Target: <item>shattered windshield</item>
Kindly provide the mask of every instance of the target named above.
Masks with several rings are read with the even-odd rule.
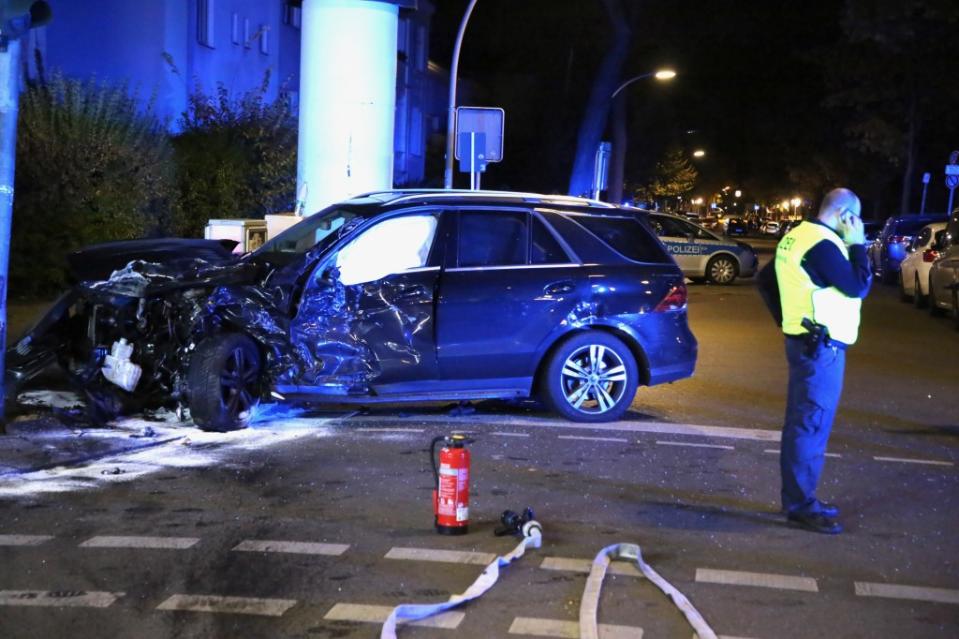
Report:
[[[333,242],[338,236],[338,231],[355,219],[364,217],[360,212],[344,208],[333,208],[318,213],[305,219],[286,230],[264,244],[256,253],[287,253],[292,254],[303,253],[321,243],[325,245]]]

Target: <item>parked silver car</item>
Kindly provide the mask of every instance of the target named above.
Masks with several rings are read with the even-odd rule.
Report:
[[[930,313],[935,315],[945,311],[950,311],[959,329],[959,207],[950,216],[946,232],[941,242],[940,257],[932,265],[929,272],[929,305]]]

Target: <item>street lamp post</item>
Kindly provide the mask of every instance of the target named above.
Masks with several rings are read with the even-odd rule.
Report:
[[[453,179],[455,115],[458,66],[462,42],[469,19],[477,0],[470,0],[459,27],[454,47],[453,55],[450,69],[446,147],[444,182],[444,189],[452,189]]]
[[[619,97],[625,88],[637,81],[652,77],[664,82],[673,79],[676,75],[675,71],[668,69],[654,71],[638,75],[628,79],[619,85],[611,94],[609,99],[613,101],[613,120],[612,124],[613,138],[613,148],[611,161],[609,185],[607,199],[612,202],[618,204],[622,201],[623,191],[625,158],[627,142],[626,123],[626,111],[625,96]]]

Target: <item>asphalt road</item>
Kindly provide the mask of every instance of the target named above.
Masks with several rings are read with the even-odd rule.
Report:
[[[640,391],[627,420],[594,428],[559,421],[533,407],[480,404],[472,415],[452,415],[443,407],[413,406],[356,414],[343,410],[285,416],[240,433],[207,436],[186,425],[130,419],[108,433],[63,428],[49,418],[20,421],[0,449],[0,508],[0,637],[376,637],[387,610],[400,603],[435,603],[466,589],[494,556],[512,550],[518,539],[492,535],[501,511],[532,506],[544,527],[543,546],[508,566],[490,593],[425,627],[403,627],[399,637],[578,636],[576,622],[590,559],[604,546],[621,542],[638,543],[648,564],[688,597],[720,636],[765,639],[816,637],[959,637],[959,425],[959,335],[948,322],[899,303],[895,289],[875,288],[865,305],[861,342],[849,351],[846,387],[820,495],[842,507],[843,535],[828,537],[789,527],[778,512],[778,439],[786,379],[782,341],[749,280],[728,287],[691,285],[690,318],[702,350],[694,379]],[[693,633],[671,601],[624,563],[604,583],[600,612],[603,637],[690,637]],[[469,535],[449,538],[431,531],[429,439],[456,430],[474,435]],[[50,467],[57,451],[78,449],[80,439],[95,453],[72,467]]]

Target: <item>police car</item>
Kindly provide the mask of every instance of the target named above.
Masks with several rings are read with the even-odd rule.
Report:
[[[668,214],[649,212],[646,217],[648,223],[664,244],[683,272],[685,276],[695,280],[704,278],[716,284],[729,285],[738,277],[750,277],[755,273],[758,261],[755,251],[747,243],[725,239],[700,226],[679,217]]]

